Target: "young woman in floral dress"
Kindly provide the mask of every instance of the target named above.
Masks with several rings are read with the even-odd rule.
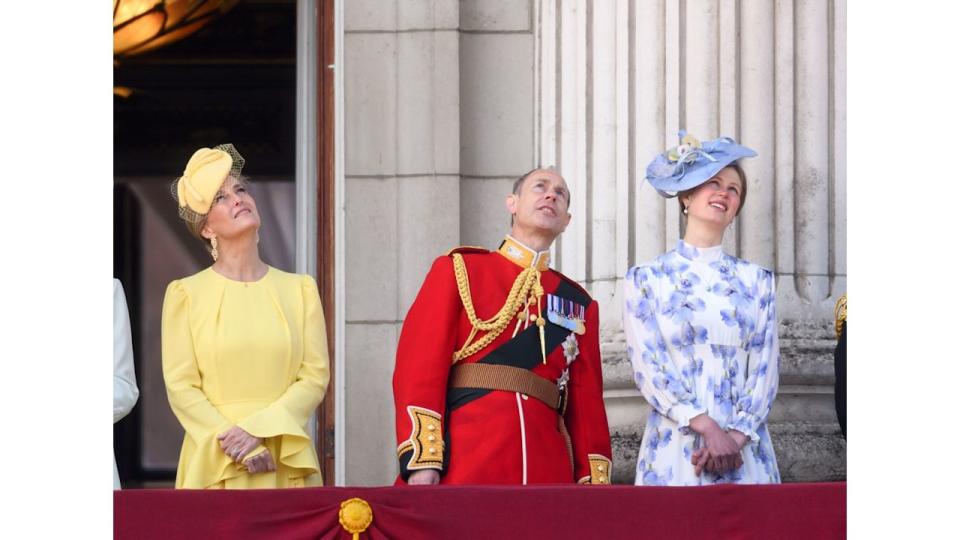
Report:
[[[722,236],[745,204],[747,180],[737,161],[757,154],[727,137],[701,142],[681,131],[681,144],[657,156],[647,169],[647,180],[663,197],[677,197],[686,221],[685,235],[676,248],[647,263],[628,269],[625,286],[624,325],[636,385],[652,408],[646,425],[637,462],[636,485],[696,485],[726,483],[780,483],[780,477],[766,421],[777,392],[779,354],[775,305],[775,280],[772,271],[723,252]]]

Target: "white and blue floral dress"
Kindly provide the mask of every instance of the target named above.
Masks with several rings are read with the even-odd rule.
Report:
[[[652,407],[643,436],[637,462],[636,485],[694,485],[728,483],[780,483],[780,477],[766,421],[777,392],[779,355],[774,276],[769,270],[723,253],[721,246],[697,248],[680,240],[676,249],[658,257],[651,263],[633,267],[626,273],[624,321],[628,356],[633,367],[635,383]],[[737,429],[752,439],[742,450],[743,467],[719,475],[704,471],[698,478],[690,461],[693,451],[705,444],[701,437],[688,426],[691,419],[702,413],[707,413],[724,429]]]

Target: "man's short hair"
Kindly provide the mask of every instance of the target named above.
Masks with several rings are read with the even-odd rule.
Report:
[[[546,167],[536,167],[528,171],[516,179],[513,184],[512,193],[518,195],[519,194],[523,184],[529,175],[537,171],[542,170],[550,171],[562,177],[556,167],[551,165]],[[570,194],[568,189],[568,206],[569,207]]]
[[[521,189],[524,182],[529,175],[536,171],[541,169],[537,167],[523,174],[514,181],[512,191],[513,194],[519,195]]]

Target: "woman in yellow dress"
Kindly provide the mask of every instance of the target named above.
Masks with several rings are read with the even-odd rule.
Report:
[[[230,144],[197,150],[171,188],[188,229],[204,243],[215,263],[192,276],[173,281],[167,288],[162,313],[162,362],[169,403],[185,431],[176,477],[176,488],[279,488],[323,485],[317,455],[305,426],[325,394],[330,375],[324,316],[315,282],[311,276],[290,274],[268,266],[260,258],[258,250],[260,215],[241,172],[243,159]]]

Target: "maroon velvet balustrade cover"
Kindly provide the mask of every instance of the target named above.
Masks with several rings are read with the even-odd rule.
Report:
[[[352,537],[339,524],[340,502],[357,496],[372,506],[373,522],[360,539],[415,539],[564,538],[749,539],[829,539],[846,537],[846,483],[816,483],[749,486],[725,485],[698,487],[566,486],[414,486],[371,488],[326,488],[231,491],[122,490],[114,493],[114,536],[118,539],[226,538],[249,539],[346,539]]]

